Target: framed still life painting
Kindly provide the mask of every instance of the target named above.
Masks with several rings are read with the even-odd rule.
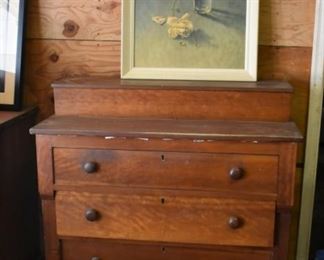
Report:
[[[21,106],[21,76],[23,33],[25,0],[0,0],[0,110],[19,110]]]
[[[259,14],[259,0],[123,0],[122,15],[122,59],[121,78],[126,79],[154,79],[199,80],[240,81],[255,81],[257,77],[258,18]]]

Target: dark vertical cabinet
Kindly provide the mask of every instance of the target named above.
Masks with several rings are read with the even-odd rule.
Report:
[[[35,260],[40,258],[39,221],[39,201],[37,193],[36,164],[35,153],[35,142],[34,137],[29,135],[28,129],[35,123],[35,119],[37,111],[34,107],[20,112],[6,112],[0,111],[0,260]]]
[[[317,171],[317,177],[316,182],[315,199],[314,203],[313,220],[311,238],[310,259],[315,259],[316,253],[320,250],[324,250],[324,117],[322,112],[321,131],[319,150],[318,162]],[[319,258],[322,259],[324,258]]]

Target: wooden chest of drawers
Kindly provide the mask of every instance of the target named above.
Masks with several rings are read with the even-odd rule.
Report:
[[[132,260],[186,259],[205,260],[213,259],[236,260],[286,259],[289,235],[290,212],[293,202],[297,143],[302,138],[292,122],[237,121],[137,118],[116,118],[73,114],[53,116],[31,130],[37,136],[39,187],[42,198],[47,259],[77,260],[103,260],[107,259]]]

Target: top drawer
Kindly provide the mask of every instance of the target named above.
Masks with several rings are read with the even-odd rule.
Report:
[[[54,156],[55,183],[59,185],[102,185],[125,186],[156,188],[181,189],[194,190],[205,190],[209,191],[218,190],[233,190],[241,192],[248,192],[277,194],[278,156],[262,155],[222,154],[202,153],[159,152],[145,151],[105,150],[80,149],[54,148]]]

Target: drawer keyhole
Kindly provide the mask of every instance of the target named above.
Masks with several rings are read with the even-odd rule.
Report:
[[[163,153],[161,156],[161,161],[165,161],[165,157]]]
[[[161,204],[165,204],[166,201],[165,198],[161,198],[160,202],[161,200]]]

